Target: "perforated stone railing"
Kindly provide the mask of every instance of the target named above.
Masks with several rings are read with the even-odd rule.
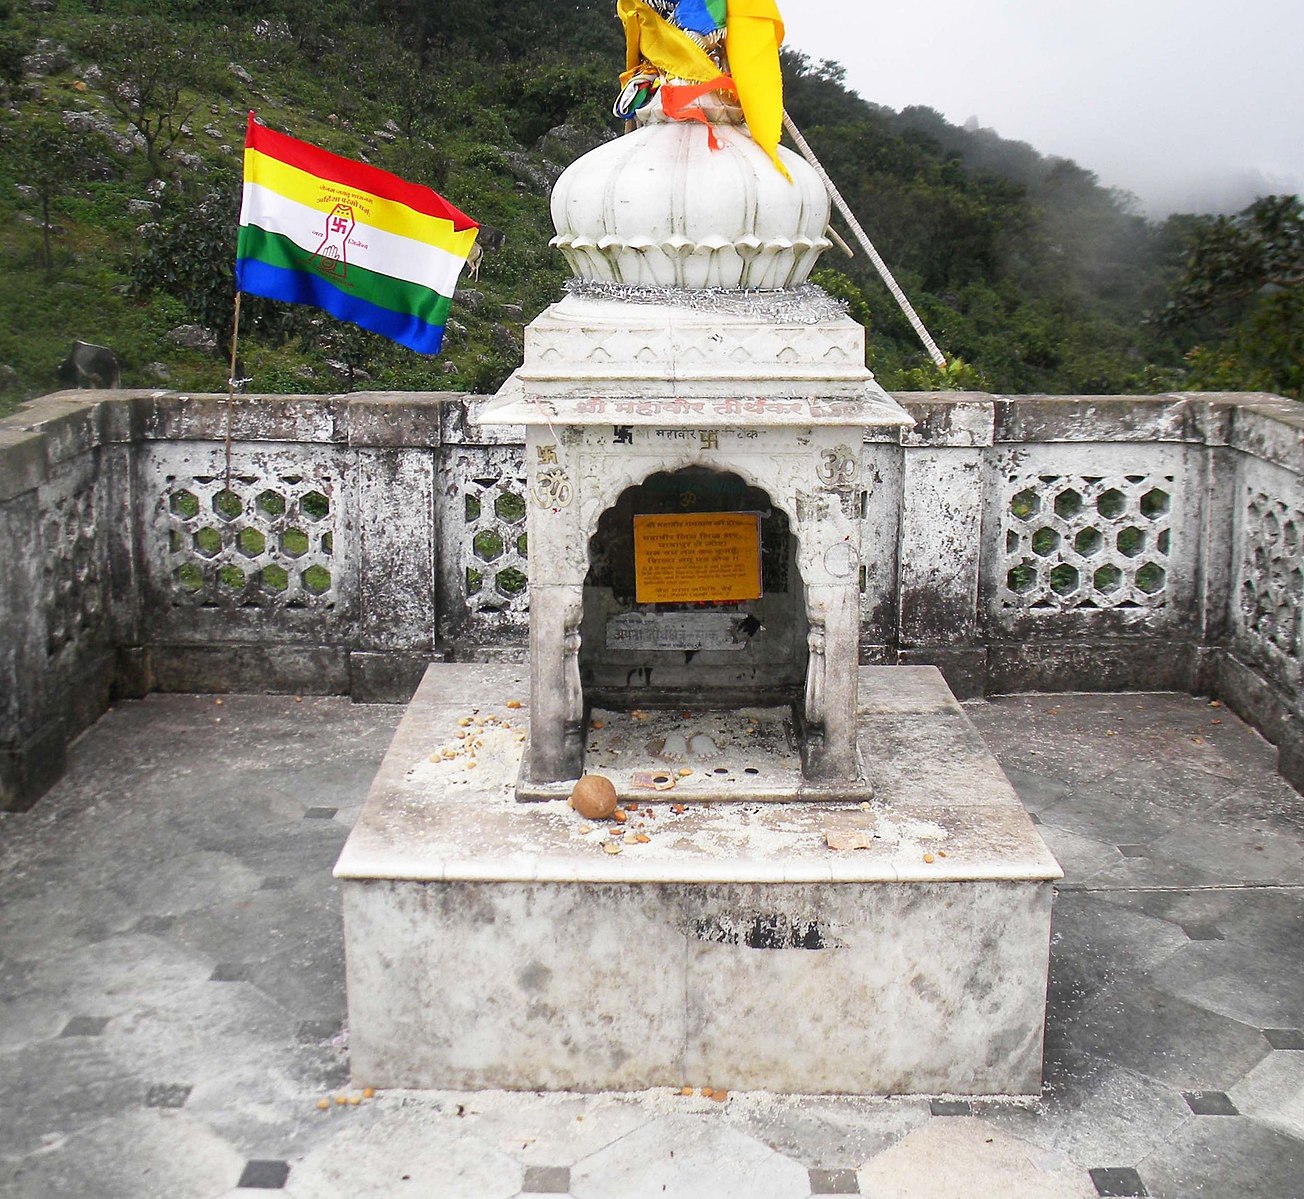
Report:
[[[153,441],[141,448],[137,472],[144,525],[140,555],[148,600],[145,613],[146,638],[170,649],[158,659],[216,641],[241,644],[342,644],[356,639],[359,550],[355,518],[357,469],[350,451],[328,445],[242,444],[233,447],[230,477],[221,447],[191,442]]]
[[[63,393],[0,422],[0,729],[0,805],[29,803],[59,771],[64,745],[117,695],[162,689],[336,691],[367,699],[403,699],[433,657],[520,655],[529,618],[527,505],[521,436],[471,426],[462,396],[241,397],[226,480],[224,398],[152,393]],[[939,664],[959,694],[1073,687],[1200,690],[1224,696],[1282,746],[1283,770],[1304,780],[1304,424],[1297,404],[1262,396],[1025,397],[898,395],[918,424],[903,435],[871,435],[864,446],[861,660]]]
[[[1257,464],[1250,477],[1239,489],[1241,536],[1235,584],[1233,623],[1237,640],[1252,660],[1261,665],[1274,681],[1298,693],[1304,680],[1304,490],[1285,472]]]
[[[1037,611],[1165,607],[1169,601],[1169,560],[1173,551],[1171,519],[1176,481],[1175,475],[1110,475],[1016,474],[1006,480],[1002,526],[1004,580],[997,599],[1002,610]]]
[[[41,610],[46,620],[45,652],[52,660],[74,649],[99,630],[107,615],[104,583],[105,547],[99,536],[99,508],[96,482],[70,475],[51,488],[44,500],[47,508],[41,524],[42,578]]]
[[[456,528],[457,558],[460,565],[458,581],[462,584],[467,620],[481,632],[509,625],[523,629],[529,621],[526,479],[519,447],[470,447],[462,446],[449,459],[455,479],[450,525]]]
[[[1169,636],[1194,619],[1199,606],[1198,581],[1201,542],[1203,457],[1172,436],[1164,440],[1118,442],[1114,444],[1048,443],[995,444],[986,462],[981,599],[988,639],[1061,638],[1065,636]]]
[[[335,491],[335,481],[281,472],[269,475],[234,475],[230,478],[201,475],[168,478],[163,498],[168,520],[168,544],[172,605],[276,608],[280,605],[331,608],[337,596],[333,578],[334,528],[330,495]]]

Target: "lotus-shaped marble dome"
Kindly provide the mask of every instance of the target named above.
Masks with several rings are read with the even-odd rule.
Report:
[[[702,105],[721,149],[710,148],[707,128],[699,122],[667,120],[656,99],[639,115],[643,126],[584,155],[564,172],[553,189],[551,208],[557,235],[552,241],[580,279],[627,285],[766,290],[796,287],[806,280],[821,253],[828,247],[829,198],[817,174],[804,160],[780,146],[779,153],[793,180],[786,180],[751,137],[736,106],[709,96]]]

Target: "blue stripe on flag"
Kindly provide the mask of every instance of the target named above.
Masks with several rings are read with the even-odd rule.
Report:
[[[391,339],[417,352],[431,355],[439,353],[444,335],[444,326],[432,325],[414,316],[393,311],[360,299],[314,273],[297,271],[271,266],[254,259],[238,259],[235,272],[236,286],[239,291],[281,301],[315,306],[341,320],[353,323]]]

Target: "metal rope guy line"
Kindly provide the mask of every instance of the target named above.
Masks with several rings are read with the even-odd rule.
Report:
[[[884,282],[922,341],[930,356],[939,369],[946,370],[946,359],[929,333],[888,267],[861,226],[838,189],[796,125],[785,109],[783,116],[783,125],[806,160],[819,175],[831,199],[877,270]]]

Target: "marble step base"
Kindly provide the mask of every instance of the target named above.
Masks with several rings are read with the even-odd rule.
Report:
[[[876,798],[861,804],[722,802],[685,806],[673,793],[641,799],[623,826],[584,821],[561,800],[519,805],[514,793],[529,720],[524,673],[516,666],[436,664],[414,697],[335,870],[343,892],[352,1070],[358,1085],[421,1088],[617,1091],[687,1085],[797,1093],[1026,1095],[1039,1092],[1053,882],[1061,873],[1006,779],[933,668],[861,668],[860,749]]]

